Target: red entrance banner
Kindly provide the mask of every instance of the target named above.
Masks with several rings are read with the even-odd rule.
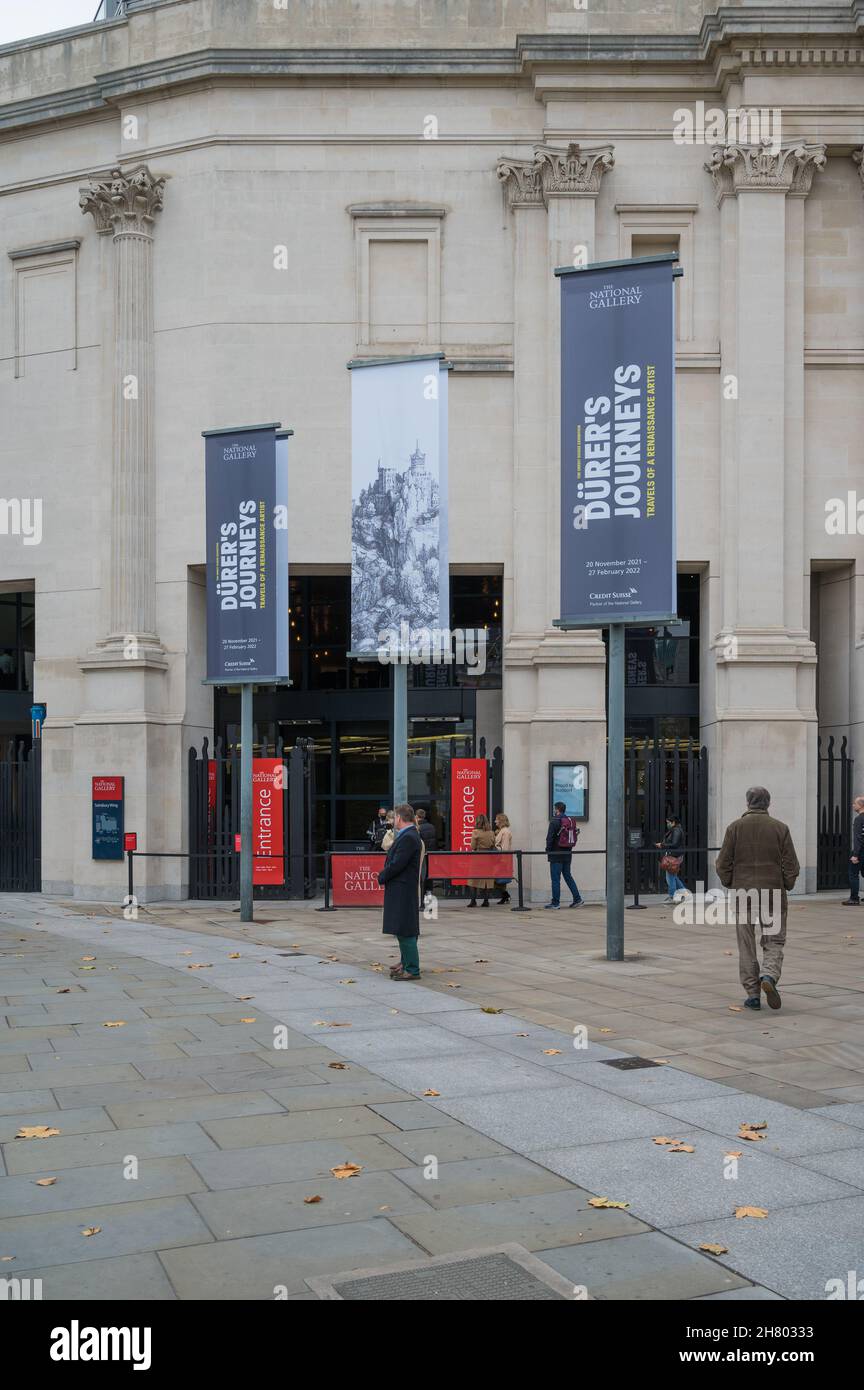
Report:
[[[488,814],[487,803],[488,769],[486,759],[463,758],[451,760],[451,851],[470,851],[471,839],[477,816]],[[454,883],[465,882],[455,878]]]
[[[253,759],[253,885],[285,884],[283,801],[283,763],[280,759]]]
[[[432,879],[448,879],[452,878],[454,882],[481,878],[508,879],[513,878],[513,855],[494,852],[480,852],[450,855],[432,852],[428,858],[428,876]]]
[[[378,882],[378,874],[384,865],[385,857],[382,853],[358,854],[345,853],[331,855],[331,901],[334,906],[369,907],[383,906],[384,888]]]

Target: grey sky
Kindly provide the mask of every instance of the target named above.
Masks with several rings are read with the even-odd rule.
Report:
[[[86,23],[93,19],[100,0],[0,0],[0,45],[15,42],[22,39]]]

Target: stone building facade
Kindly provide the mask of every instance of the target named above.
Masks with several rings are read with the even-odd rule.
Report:
[[[601,632],[558,633],[559,347],[557,266],[677,250],[685,274],[677,283],[678,561],[699,611],[697,739],[709,750],[708,844],[713,845],[752,781],[767,783],[800,851],[803,889],[816,887],[818,734],[846,736],[864,775],[864,583],[856,501],[864,494],[864,0],[812,4],[660,0],[651,6],[554,0],[130,0],[116,18],[0,48],[0,419],[0,492],[5,499],[42,499],[42,541],[0,534],[0,594],[35,594],[34,696],[47,704],[43,751],[43,887],[86,897],[116,892],[119,869],[90,860],[89,777],[106,771],[126,776],[127,818],[143,849],[180,849],[186,842],[186,749],[214,730],[214,692],[204,685],[204,506],[202,429],[278,419],[292,429],[290,558],[296,575],[347,575],[350,553],[350,358],[442,352],[450,363],[450,559],[453,576],[498,576],[504,637],[502,689],[477,691],[475,732],[504,747],[505,799],[518,844],[542,845],[551,760],[590,762],[591,812],[580,846],[601,849],[604,840],[605,650]],[[145,896],[182,894],[182,870],[154,859],[143,873]],[[18,705],[0,703],[0,732],[13,733],[27,687],[18,679]],[[603,887],[599,856],[582,873],[588,894]],[[841,499],[845,522],[827,520]]]

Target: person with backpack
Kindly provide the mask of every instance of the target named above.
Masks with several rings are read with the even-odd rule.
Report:
[[[579,832],[571,817],[567,815],[565,803],[555,802],[546,837],[546,853],[550,868],[552,901],[544,906],[548,909],[560,909],[560,888],[562,876],[572,895],[571,907],[583,906],[583,900],[571,872],[572,854]]]

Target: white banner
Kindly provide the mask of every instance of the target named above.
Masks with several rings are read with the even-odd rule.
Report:
[[[449,629],[449,572],[447,538],[447,375],[436,358],[352,367],[352,652],[376,653],[409,643],[429,641],[427,633]]]

